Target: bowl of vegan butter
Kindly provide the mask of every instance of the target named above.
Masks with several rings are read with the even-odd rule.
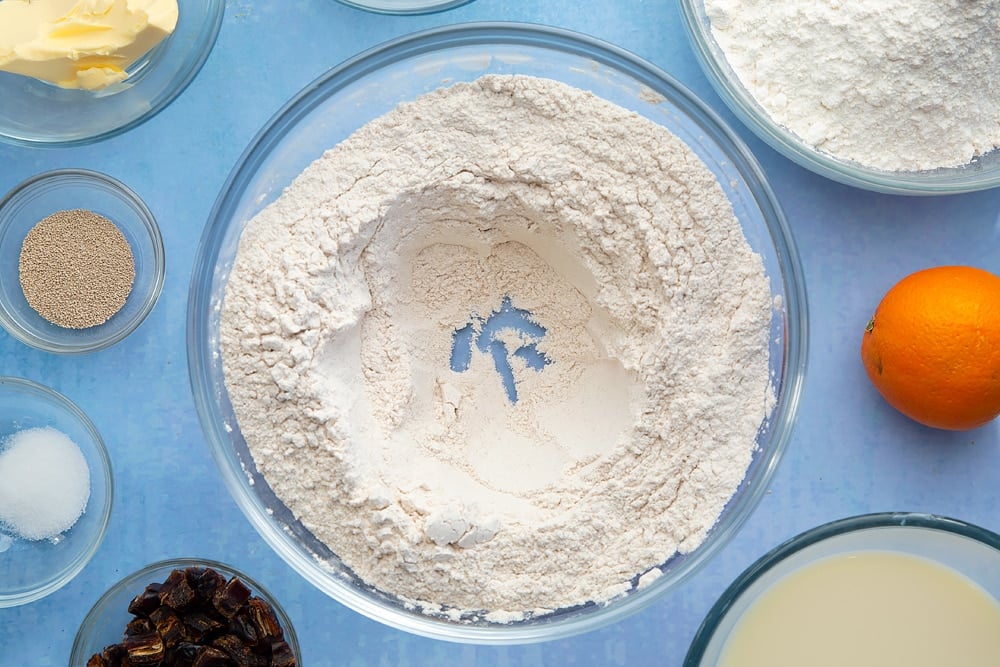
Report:
[[[882,513],[839,520],[808,531],[779,546],[752,565],[724,592],[699,629],[684,663],[685,667],[795,667],[812,664],[850,665],[858,667],[961,665],[965,667],[992,667],[1000,653],[1000,535],[958,520],[926,514]]]
[[[151,117],[176,97],[194,77],[214,46],[224,10],[223,0],[5,0],[0,3],[0,100],[0,140],[23,144],[66,145],[86,143],[117,134]]]

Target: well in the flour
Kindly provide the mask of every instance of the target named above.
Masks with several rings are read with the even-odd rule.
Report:
[[[700,545],[746,474],[758,428],[774,404],[767,357],[772,295],[760,258],[750,248],[716,177],[679,139],[657,124],[576,88],[534,77],[492,75],[427,94],[370,122],[307,168],[284,193],[246,225],[231,271],[221,315],[220,338],[226,386],[242,434],[259,472],[298,521],[365,582],[426,613],[506,621],[613,598],[653,579],[661,564]]]

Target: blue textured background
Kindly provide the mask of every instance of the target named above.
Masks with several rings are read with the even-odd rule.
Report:
[[[247,523],[223,487],[204,442],[189,389],[184,339],[188,282],[201,231],[225,177],[254,134],[288,98],[328,68],[375,44],[426,27],[473,20],[518,20],[554,25],[590,34],[626,48],[668,71],[735,125],[699,69],[681,26],[678,7],[670,0],[620,0],[601,2],[482,0],[439,15],[389,18],[347,8],[331,0],[230,0],[217,47],[193,84],[161,114],[123,135],[85,148],[51,149],[0,146],[0,193],[42,170],[79,166],[106,172],[136,189],[159,219],[167,253],[166,284],[157,306],[145,323],[121,345],[84,357],[61,357],[33,351],[0,331],[0,373],[41,381],[66,394],[89,414],[107,440],[118,480],[110,531],[94,559],[72,583],[40,602],[0,611],[0,667],[65,666],[76,629],[92,603],[118,578],[150,562],[172,556],[208,557],[230,562],[260,580],[278,596],[296,625],[307,665],[478,665],[501,667],[551,665],[679,665],[699,623],[721,590],[745,567],[776,543],[826,520],[869,511],[906,510],[943,513],[1000,531],[1000,456],[997,423],[969,433],[936,432],[910,422],[883,404],[868,383],[857,355],[862,328],[884,291],[906,273],[932,265],[960,262],[1000,271],[1000,191],[929,199],[876,195],[829,182],[780,157],[741,126],[735,127],[758,156],[786,212],[802,256],[810,301],[811,347],[800,416],[786,456],[762,504],[732,542],[682,588],[646,610],[604,630],[562,641],[519,647],[473,647],[426,640],[386,628],[349,611],[315,590],[274,555]]]

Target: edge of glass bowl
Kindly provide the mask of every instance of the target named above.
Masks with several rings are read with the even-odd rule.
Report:
[[[91,635],[98,625],[98,612],[103,613],[116,595],[135,585],[137,593],[141,592],[141,588],[150,583],[149,579],[155,571],[162,569],[171,569],[191,567],[209,567],[221,573],[237,576],[252,590],[253,594],[266,600],[272,607],[282,626],[282,630],[286,641],[292,649],[299,665],[303,665],[300,643],[290,618],[278,600],[270,591],[240,569],[232,565],[215,560],[189,557],[164,559],[145,566],[121,578],[107,588],[87,612],[75,635],[68,664],[72,667],[84,667],[90,655],[86,653],[86,644],[90,643]],[[121,629],[124,634],[124,624]]]
[[[535,24],[507,22],[480,22],[455,24],[416,32],[381,44],[339,64],[306,86],[278,111],[254,137],[233,168],[211,212],[200,243],[190,286],[187,340],[189,375],[198,413],[210,449],[230,493],[254,528],[289,565],[318,589],[358,613],[395,628],[433,639],[484,644],[511,644],[544,641],[571,636],[613,623],[652,604],[666,589],[689,577],[735,533],[759,502],[787,444],[795,419],[805,370],[808,333],[804,278],[791,232],[775,196],[752,153],[722,119],[669,74],[624,49],[577,32]],[[776,379],[779,399],[768,421],[775,426],[771,458],[757,472],[756,486],[731,511],[729,523],[720,530],[713,529],[702,545],[687,557],[683,567],[665,574],[648,587],[614,603],[606,612],[529,625],[476,626],[446,623],[438,619],[386,609],[364,595],[325,577],[315,563],[286,544],[286,536],[272,524],[266,512],[257,506],[239,472],[241,464],[227,443],[224,428],[213,415],[212,385],[207,372],[214,352],[207,349],[207,320],[198,315],[211,309],[211,294],[198,292],[199,283],[211,284],[224,231],[218,221],[232,217],[234,186],[255,172],[283,129],[293,125],[316,105],[317,92],[332,86],[337,90],[379,68],[384,62],[451,47],[498,43],[561,48],[618,69],[644,82],[652,79],[673,89],[676,104],[711,123],[715,140],[728,150],[745,177],[758,206],[763,210],[782,275],[771,278],[781,280],[785,289],[784,318],[785,341],[781,377]],[[794,329],[798,336],[786,335]]]
[[[704,29],[699,9],[703,0],[680,0],[682,21],[699,65],[712,87],[730,110],[743,124],[773,149],[802,167],[839,183],[885,194],[925,196],[968,193],[1000,186],[1000,169],[991,175],[968,179],[950,178],[930,179],[920,176],[920,172],[893,172],[875,169],[837,159],[810,146],[787,129],[772,121],[769,115],[745,88],[729,76],[720,62],[721,49],[717,52],[712,38]]]
[[[27,331],[4,307],[0,307],[0,325],[13,337],[25,344],[45,352],[67,355],[79,355],[99,351],[110,347],[123,340],[140,326],[151,312],[159,298],[165,278],[165,251],[161,233],[155,217],[143,199],[127,185],[110,175],[84,168],[66,168],[47,171],[31,177],[12,188],[0,201],[0,209],[25,190],[47,181],[75,177],[85,181],[94,181],[103,187],[120,195],[134,206],[149,236],[153,251],[152,283],[150,291],[130,322],[113,335],[91,344],[77,344],[55,343],[40,338]]]
[[[720,623],[725,619],[730,609],[752,585],[774,567],[796,553],[833,537],[857,531],[875,528],[898,527],[917,527],[952,533],[978,541],[1000,552],[1000,535],[981,527],[956,519],[939,515],[915,512],[878,512],[848,517],[825,523],[800,533],[773,548],[750,565],[729,585],[712,606],[696,632],[683,663],[683,667],[704,667],[701,663],[704,653]]]
[[[24,391],[40,395],[60,405],[79,421],[95,443],[98,456],[104,476],[107,481],[107,490],[104,504],[100,507],[101,519],[97,534],[87,550],[80,553],[61,575],[44,586],[24,595],[7,597],[0,601],[0,608],[18,606],[37,601],[57,591],[74,579],[90,561],[104,540],[110,521],[115,490],[114,478],[109,453],[102,436],[88,416],[70,399],[56,390],[34,381],[18,377],[0,375],[0,384],[18,387]]]
[[[177,83],[165,95],[153,101],[147,110],[121,125],[91,136],[63,139],[56,138],[11,136],[0,132],[0,141],[13,145],[37,148],[62,148],[89,145],[120,135],[146,122],[162,111],[184,92],[201,70],[214,48],[220,33],[225,13],[226,0],[197,0],[205,3],[207,10],[214,12],[189,39],[196,43],[202,43],[206,46],[198,53],[197,57],[186,62],[184,67],[180,68]]]
[[[342,4],[351,8],[378,14],[395,16],[400,15],[428,15],[442,12],[471,3],[474,0],[428,0],[421,2],[413,2],[413,8],[405,8],[393,9],[386,7],[375,7],[360,1],[344,0],[336,0]]]

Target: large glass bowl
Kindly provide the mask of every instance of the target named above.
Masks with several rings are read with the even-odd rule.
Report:
[[[278,554],[315,586],[352,609],[394,627],[434,638],[481,643],[520,643],[566,636],[604,625],[644,607],[679,584],[730,538],[760,499],[787,442],[797,408],[805,364],[806,306],[801,271],[784,217],[756,162],[741,141],[709,110],[667,74],[623,50],[588,37],[558,29],[521,24],[485,23],[452,26],[421,32],[372,49],[329,71],[288,102],[254,139],[233,170],[214,207],[199,247],[190,290],[188,328],[189,370],[197,408],[210,447],[227,486],[248,519]],[[363,583],[293,518],[258,473],[240,432],[224,383],[219,344],[219,316],[226,283],[244,225],[275,198],[309,163],[373,118],[446,82],[473,80],[487,73],[521,74],[552,78],[589,91],[662,124],[686,142],[722,182],[751,246],[762,256],[776,303],[771,330],[770,364],[778,405],[759,431],[757,449],[744,481],[704,543],[688,555],[673,557],[662,566],[663,577],[604,606],[592,605],[511,624],[465,624],[410,611],[397,600]]]
[[[982,528],[954,519],[922,513],[893,512],[863,515],[834,521],[809,530],[776,547],[745,570],[726,590],[708,613],[694,639],[684,662],[684,667],[716,667],[734,628],[750,607],[784,577],[820,560],[867,551],[894,552],[926,559],[950,569],[971,581],[988,594],[1000,600],[1000,536]]]
[[[99,91],[66,89],[30,77],[0,72],[0,140],[23,145],[52,147],[87,144],[119,134],[147,120],[163,109],[182,92],[198,73],[212,51],[221,27],[225,5],[224,0],[178,0],[178,21],[173,33],[128,69],[128,79]]]
[[[716,91],[731,110],[747,127],[777,151],[807,169],[838,182],[873,191],[894,194],[929,195],[968,192],[1000,186],[1000,149],[994,150],[965,166],[919,171],[889,171],[867,167],[856,162],[842,159],[817,149],[783,126],[775,122],[769,113],[746,88],[728,62],[724,53],[712,34],[711,23],[706,13],[704,0],[680,0],[683,18],[696,56],[705,74]]]

